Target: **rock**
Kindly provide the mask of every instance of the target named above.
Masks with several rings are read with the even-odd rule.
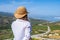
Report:
[[[59,36],[59,34],[57,33],[55,33],[54,36]]]
[[[49,34],[48,36],[51,37],[49,36],[53,36],[53,34]]]

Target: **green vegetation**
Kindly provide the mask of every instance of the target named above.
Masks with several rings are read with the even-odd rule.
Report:
[[[40,39],[32,38],[32,40],[38,40]]]
[[[47,30],[47,27],[45,26],[41,26],[35,25],[33,26],[32,27],[32,34],[35,34],[44,33],[42,32]]]
[[[0,30],[0,40],[11,38],[13,37],[13,33],[12,33],[11,29],[7,29],[3,30]]]
[[[8,17],[2,16],[4,17],[0,16],[0,40],[6,39],[13,38],[13,34],[11,28],[11,24],[14,19],[13,17]],[[31,34],[34,35],[32,34],[36,34],[45,33],[43,32],[47,31],[47,22],[48,22],[50,21],[43,20],[31,19],[30,17],[32,25],[32,30]],[[55,22],[53,23],[48,23],[49,27],[50,25],[51,30],[60,30],[60,25],[57,24],[60,24],[60,22]],[[33,38],[33,40],[37,40],[35,39]]]

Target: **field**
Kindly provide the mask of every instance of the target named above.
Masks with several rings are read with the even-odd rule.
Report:
[[[6,39],[13,38],[13,34],[11,29],[4,29],[2,30],[1,28],[0,33],[0,40]],[[32,27],[32,32],[31,33],[32,35],[37,34],[44,33],[44,31],[47,31],[47,27],[43,25],[44,26],[39,26],[35,25],[33,26]],[[60,26],[56,25],[54,27],[54,25],[50,27],[52,31],[53,30],[60,30]]]

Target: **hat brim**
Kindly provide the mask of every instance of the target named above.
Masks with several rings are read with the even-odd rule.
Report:
[[[15,18],[19,19],[17,18],[22,18],[26,15],[28,14],[26,14],[20,15],[16,13],[14,14]]]

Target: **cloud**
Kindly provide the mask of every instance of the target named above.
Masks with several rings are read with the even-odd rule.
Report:
[[[0,11],[10,12],[14,12],[15,11],[17,7],[22,6],[27,6],[25,7],[30,6],[28,5],[32,3],[30,2],[19,2],[13,1],[9,4],[1,4],[0,7]]]
[[[60,19],[60,17],[53,17],[56,19]]]
[[[8,3],[8,4],[2,4],[0,5],[0,11],[2,11],[2,12],[10,12],[10,13],[14,13],[16,11],[17,7],[19,7],[19,6],[25,6],[27,9],[29,13],[29,17],[33,17],[35,14],[34,12],[35,12],[35,10],[37,9],[35,5],[34,6],[32,2],[17,2],[17,1],[12,1],[11,3]],[[35,6],[35,7],[34,7]],[[36,9],[35,9],[36,8]]]

